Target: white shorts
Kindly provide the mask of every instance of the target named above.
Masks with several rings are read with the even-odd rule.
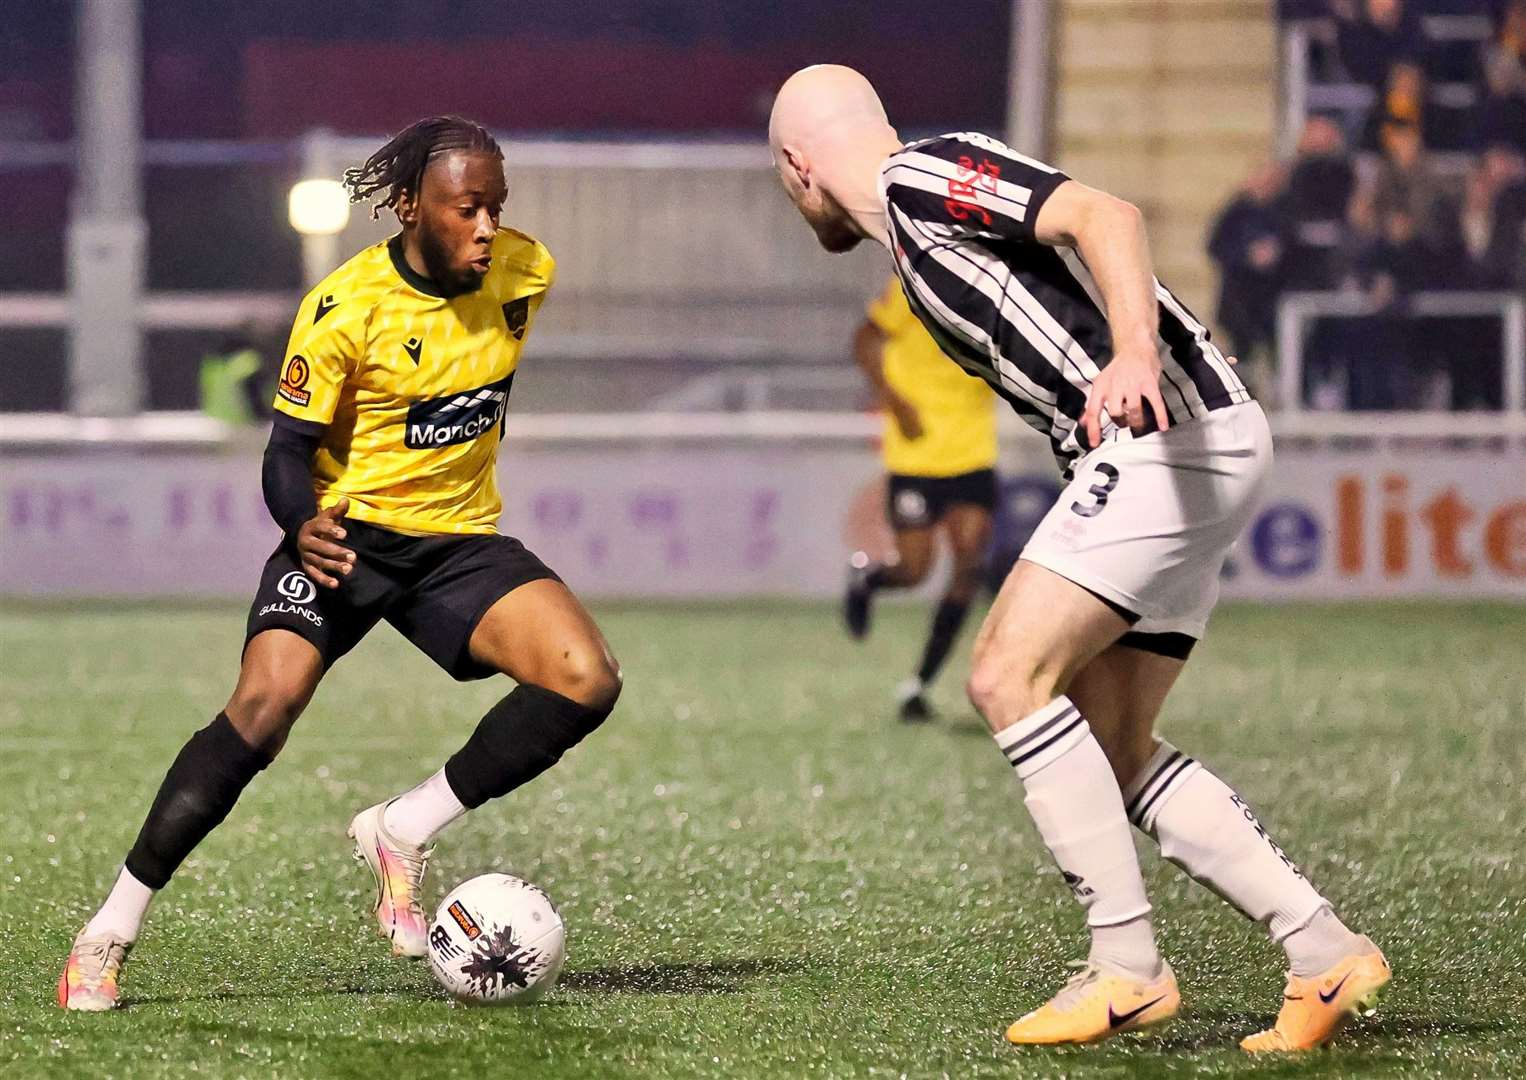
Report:
[[[1073,476],[1024,549],[1021,558],[1051,570],[1139,618],[1132,630],[1144,634],[1178,634],[1200,639],[1219,594],[1219,576],[1228,553],[1250,517],[1272,462],[1272,441],[1266,417],[1258,404],[1252,402],[1223,408],[1159,433],[1107,442],[1078,461]]]

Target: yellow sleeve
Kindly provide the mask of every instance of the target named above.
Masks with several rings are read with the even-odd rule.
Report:
[[[516,264],[515,271],[501,287],[506,291],[501,297],[508,332],[519,342],[527,337],[529,328],[555,277],[555,262],[546,247],[538,242],[532,242],[533,246],[524,261]]]
[[[333,418],[345,380],[354,372],[361,354],[364,316],[353,299],[325,291],[326,283],[310,294],[299,307],[280,376],[274,406],[278,412],[302,420],[326,426]]]
[[[875,300],[870,303],[866,311],[867,320],[887,336],[894,336],[903,329],[908,319],[914,318],[902,291],[899,280],[892,276],[884,290]]]

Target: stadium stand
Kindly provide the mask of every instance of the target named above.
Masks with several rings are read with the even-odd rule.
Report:
[[[1502,0],[1287,0],[1281,6],[1288,159],[1258,167],[1221,210],[1209,232],[1208,251],[1221,272],[1218,322],[1264,384],[1273,378],[1271,356],[1289,351],[1279,339],[1278,313],[1291,314],[1304,362],[1296,387],[1299,404],[1325,409],[1499,409],[1502,402],[1501,333],[1510,334],[1526,276],[1526,1]]]

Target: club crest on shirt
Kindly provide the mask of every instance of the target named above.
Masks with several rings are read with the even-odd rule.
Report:
[[[516,341],[523,341],[528,321],[530,298],[525,296],[501,305],[507,329]]]

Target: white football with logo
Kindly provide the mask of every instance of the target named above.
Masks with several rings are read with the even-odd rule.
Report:
[[[428,944],[429,965],[440,984],[456,999],[470,1003],[498,1005],[530,1003],[554,985],[565,958],[565,928],[560,915],[543,889],[510,875],[494,873],[474,877],[460,884],[444,898],[429,929]]]

